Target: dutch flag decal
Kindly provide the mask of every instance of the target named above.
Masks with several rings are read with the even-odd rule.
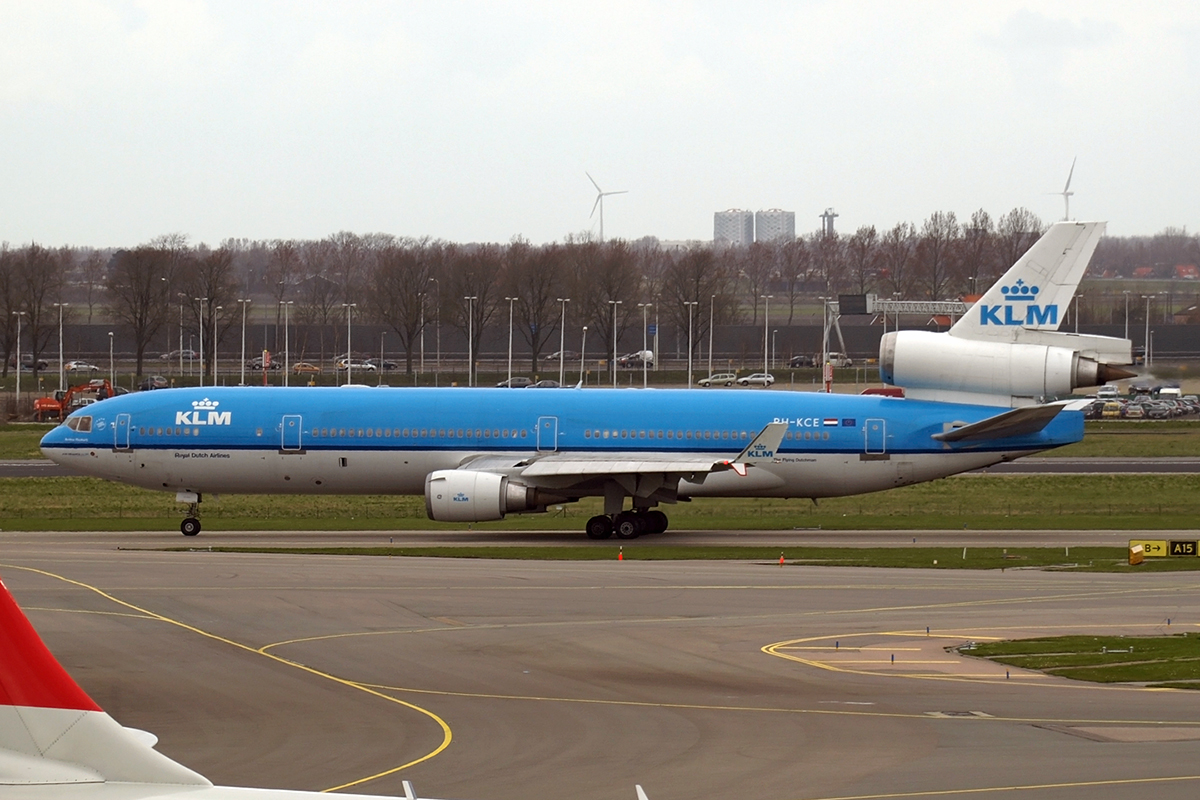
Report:
[[[837,427],[840,421],[836,418],[823,418],[823,425],[826,427]]]

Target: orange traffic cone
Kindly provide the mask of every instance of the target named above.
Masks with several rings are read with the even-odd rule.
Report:
[[[623,547],[622,545],[619,549],[618,560],[619,561],[623,561]]]
[[[783,567],[785,562],[784,555],[781,551],[781,553],[779,561],[779,566]]]

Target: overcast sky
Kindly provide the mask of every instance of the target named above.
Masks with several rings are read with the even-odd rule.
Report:
[[[598,229],[587,170],[605,190],[628,190],[605,204],[606,238],[711,239],[714,210],[781,208],[796,211],[798,233],[815,230],[824,207],[836,209],[840,231],[921,221],[934,211],[1002,213],[1024,205],[1049,222],[1064,214],[1060,192],[1076,156],[1071,216],[1109,220],[1112,235],[1152,234],[1168,226],[1200,227],[1200,4],[1192,2],[647,2],[206,2],[202,0],[103,2],[0,0],[0,242],[106,246],[133,245],[172,231],[212,245],[226,238],[319,238],[341,230],[474,241],[550,241]]]

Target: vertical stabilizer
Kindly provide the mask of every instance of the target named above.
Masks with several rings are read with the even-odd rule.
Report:
[[[1054,223],[1046,232],[981,298],[948,332],[953,336],[968,339],[996,339],[1016,342],[1022,330],[1056,331],[1063,320],[1098,242],[1105,230],[1105,222],[1062,222]]]
[[[147,734],[123,728],[107,714],[74,682],[46,647],[5,586],[0,581],[0,785],[91,783],[110,781],[211,786],[205,778],[153,750]]]

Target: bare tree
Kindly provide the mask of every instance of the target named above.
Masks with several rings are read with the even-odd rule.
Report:
[[[801,239],[794,239],[780,244],[777,249],[776,262],[788,303],[789,311],[787,325],[792,325],[794,320],[795,306],[808,280],[811,267],[811,255],[805,241]]]
[[[618,340],[635,308],[637,293],[640,283],[637,267],[637,258],[627,243],[620,240],[612,240],[603,244],[592,241],[573,241],[569,239],[564,248],[570,271],[572,304],[578,299],[578,311],[582,320],[594,331],[603,351],[613,360],[617,357],[614,347],[614,316],[616,336]]]
[[[763,242],[755,242],[741,250],[739,261],[739,276],[745,279],[750,296],[752,311],[752,324],[757,324],[757,311],[761,296],[768,294],[771,279],[777,274],[773,247]]]
[[[427,256],[428,241],[410,242],[393,242],[375,252],[375,261],[369,280],[368,306],[379,319],[397,333],[406,355],[406,374],[413,374],[414,347],[427,321],[425,317],[429,280],[432,276],[433,261]]]
[[[26,331],[24,340],[32,354],[34,373],[38,372],[38,362],[43,350],[57,331],[57,312],[51,304],[60,299],[65,276],[64,267],[64,252],[51,250],[34,243],[22,249],[19,264],[20,277],[19,290],[20,303],[26,313]]]
[[[165,249],[152,246],[143,246],[130,250],[121,250],[114,255],[111,269],[106,282],[110,310],[115,319],[129,326],[133,334],[136,357],[136,374],[142,376],[145,350],[152,338],[166,321],[168,305],[167,287],[172,255]]]
[[[477,384],[477,364],[484,332],[493,319],[501,297],[500,282],[503,260],[499,247],[489,244],[462,248],[454,248],[448,261],[447,288],[452,295],[447,304],[452,325],[462,331],[469,341],[469,349],[474,358],[468,359],[469,384]]]
[[[692,248],[680,255],[668,269],[663,288],[663,315],[680,331],[689,331],[689,303],[694,303],[691,314],[691,347],[693,357],[701,347],[701,342],[707,342],[709,331],[713,325],[733,322],[736,315],[737,299],[734,290],[734,276],[722,268],[716,253],[710,247]],[[710,306],[713,313],[709,316]]]
[[[960,277],[963,285],[970,294],[979,294],[990,284],[995,272],[996,260],[996,240],[993,222],[989,214],[982,208],[973,213],[969,222],[963,226],[961,245],[959,249],[960,257],[958,261]]]
[[[923,288],[928,299],[933,300],[943,299],[950,284],[953,272],[952,267],[960,231],[956,216],[953,212],[939,212],[932,214],[923,224],[916,251],[916,260],[918,271],[918,279]]]
[[[16,332],[17,324],[14,312],[22,310],[18,287],[18,256],[6,242],[0,244],[0,314],[4,315],[0,323],[0,336],[2,340],[4,354],[2,372],[3,377],[8,377],[9,363],[16,345]]]
[[[336,346],[337,338],[337,329],[334,325],[342,294],[342,286],[332,277],[331,258],[332,245],[326,240],[305,243],[301,249],[301,260],[304,277],[298,285],[300,300],[297,309],[297,322],[316,328],[318,333],[320,359],[323,364],[326,357],[326,334],[332,333],[331,343]],[[301,343],[301,353],[307,349],[308,342],[306,337]]]
[[[906,298],[912,294],[914,282],[912,268],[915,249],[916,235],[914,226],[910,223],[900,222],[883,235],[881,243],[881,260],[885,278],[884,285],[891,294]]]
[[[98,250],[89,248],[80,256],[78,269],[80,281],[84,287],[87,310],[87,324],[92,325],[95,306],[104,291],[104,269],[109,259]]]
[[[1000,270],[1005,271],[1014,264],[1040,237],[1046,228],[1039,218],[1026,208],[1015,208],[1000,218],[996,226],[996,247]]]
[[[537,249],[522,239],[515,239],[505,251],[505,290],[510,296],[518,298],[515,304],[520,334],[530,349],[531,370],[536,372],[542,349],[559,330],[561,314],[557,298],[564,295],[564,283],[561,268],[561,247],[552,244]]]
[[[191,296],[198,299],[195,305],[188,304],[195,314],[197,323],[202,332],[204,347],[204,361],[201,366],[204,374],[213,376],[212,365],[221,342],[237,317],[236,306],[238,283],[234,268],[234,253],[229,249],[223,247],[216,250],[198,252],[188,267],[188,289]]]
[[[853,292],[864,295],[873,288],[876,282],[880,258],[878,234],[874,226],[862,226],[846,241],[846,253],[849,283]]]

